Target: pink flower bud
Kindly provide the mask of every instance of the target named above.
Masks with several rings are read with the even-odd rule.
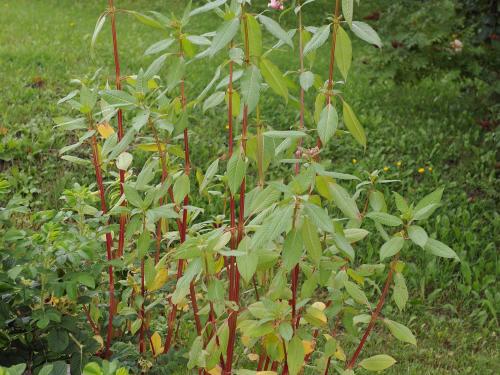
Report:
[[[283,3],[282,5],[282,0],[270,0],[268,7],[269,7],[273,9],[279,10],[283,10],[284,8]]]

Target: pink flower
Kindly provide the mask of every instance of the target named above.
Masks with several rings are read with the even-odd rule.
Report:
[[[278,10],[283,10],[284,8],[283,4],[282,3],[283,0],[270,0],[270,4],[269,2],[268,7]]]

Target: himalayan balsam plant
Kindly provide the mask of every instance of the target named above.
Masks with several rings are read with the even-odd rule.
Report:
[[[112,1],[98,20],[92,40],[94,46],[105,22],[111,21],[115,73],[113,84],[97,74],[90,79],[75,81],[79,87],[61,100],[76,116],[57,119],[57,127],[78,137],[78,142],[60,150],[63,160],[89,166],[95,175],[99,209],[81,214],[102,238],[103,275],[95,275],[97,290],[81,285],[82,311],[102,347],[96,355],[112,359],[121,349],[120,343],[133,343],[139,354],[138,371],[147,372],[178,349],[185,350],[188,369],[207,374],[271,374],[328,373],[354,374],[359,368],[377,372],[393,366],[397,361],[386,353],[365,358],[361,352],[375,327],[386,329],[397,339],[416,346],[416,338],[406,326],[380,313],[385,305],[393,302],[402,311],[409,297],[404,276],[405,254],[411,245],[443,258],[458,258],[452,249],[428,235],[420,223],[429,218],[440,205],[442,188],[413,204],[397,193],[385,198],[383,185],[394,181],[384,180],[377,171],[366,174],[366,179],[340,172],[343,167],[323,158],[325,149],[336,142],[347,142],[350,136],[362,147],[368,147],[365,132],[342,88],[349,83],[353,35],[379,48],[383,45],[375,31],[368,24],[353,20],[353,0],[333,0],[324,25],[304,26],[302,13],[320,10],[314,0],[296,1],[214,0],[194,9],[188,4],[182,16],[154,12],[142,13],[116,8]],[[116,15],[127,15],[160,32],[163,38],[146,49],[145,54],[155,56],[151,65],[132,74],[121,74]],[[227,126],[219,131],[227,148],[225,154],[208,162],[205,172],[192,173],[190,135],[203,134],[208,112],[223,117]],[[267,123],[262,98],[274,97],[297,112],[295,123]],[[210,12],[221,20],[216,30],[193,36],[188,30],[201,14]],[[199,61],[214,73],[200,93],[187,90],[199,79],[189,71]],[[381,238],[377,263],[364,264],[365,238]],[[287,72],[272,59],[278,50],[296,56],[297,65]],[[327,71],[314,71],[315,58],[324,50],[329,60]],[[189,203],[209,200],[211,209],[220,209],[217,215],[206,215],[203,209]],[[285,31],[278,21],[284,16],[295,18],[296,27]]]

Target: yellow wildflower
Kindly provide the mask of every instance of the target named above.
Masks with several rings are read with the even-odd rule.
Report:
[[[421,167],[421,168],[418,169],[418,173],[421,174],[423,174],[425,171],[425,169]]]
[[[431,174],[433,172],[433,168],[432,167],[428,167],[428,170]]]
[[[401,167],[402,163],[403,162],[399,161],[397,163],[396,161],[396,166],[399,167]]]
[[[357,159],[352,159],[352,163],[355,164],[357,163]]]
[[[388,172],[390,168],[388,166],[384,166],[383,170],[384,172]]]

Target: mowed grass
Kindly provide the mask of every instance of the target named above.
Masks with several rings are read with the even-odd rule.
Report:
[[[377,71],[375,53],[383,53],[355,41],[355,60],[344,95],[358,114],[367,131],[369,142],[366,152],[348,138],[335,140],[325,155],[339,172],[362,174],[363,169],[387,169],[382,176],[402,181],[387,188],[418,198],[441,186],[446,188],[440,215],[426,230],[454,248],[463,263],[437,259],[414,249],[408,255],[406,275],[410,289],[410,303],[406,312],[399,313],[388,306],[385,313],[410,326],[419,340],[417,348],[400,344],[380,328],[370,341],[365,355],[385,352],[395,357],[400,363],[387,373],[394,374],[499,374],[497,310],[499,299],[497,288],[498,260],[495,239],[499,229],[495,167],[497,142],[496,133],[483,131],[476,122],[486,110],[477,105],[482,101],[465,90],[468,85],[453,72],[443,72],[413,84],[396,84]],[[0,170],[17,192],[28,198],[33,208],[59,208],[61,192],[75,182],[91,183],[91,170],[80,170],[57,159],[57,149],[70,142],[65,134],[54,131],[52,118],[64,112],[56,105],[57,100],[73,89],[69,79],[93,74],[100,67],[111,82],[114,78],[109,25],[104,28],[99,37],[94,60],[90,56],[90,39],[98,16],[106,8],[106,1],[32,0],[0,0],[0,126],[7,129],[0,141]],[[159,32],[150,30],[127,15],[119,14],[118,31],[123,74],[133,74],[142,66],[147,66],[153,58],[143,56],[144,49],[162,37]],[[194,120],[191,125],[195,167],[205,170],[210,161],[224,150],[224,121],[221,109]],[[276,129],[288,129],[296,123],[294,110],[278,99],[263,101],[263,116],[267,125]],[[182,0],[129,0],[116,2],[119,8],[139,10],[179,11]],[[188,72],[188,95],[198,93],[211,78],[216,65],[197,63],[191,65]],[[189,26],[189,31],[195,34],[212,30],[218,22],[213,16],[203,16]],[[288,52],[273,52],[273,59],[292,70],[297,64]],[[323,5],[313,5],[317,8],[305,19],[308,24],[319,25],[325,16]],[[374,263],[378,258],[378,243],[372,243],[359,256]],[[321,57],[313,70],[326,78],[326,57]],[[369,14],[370,6],[366,1],[359,14]],[[314,101],[313,95],[307,95],[309,105]],[[284,21],[289,28],[293,26],[285,16]]]

